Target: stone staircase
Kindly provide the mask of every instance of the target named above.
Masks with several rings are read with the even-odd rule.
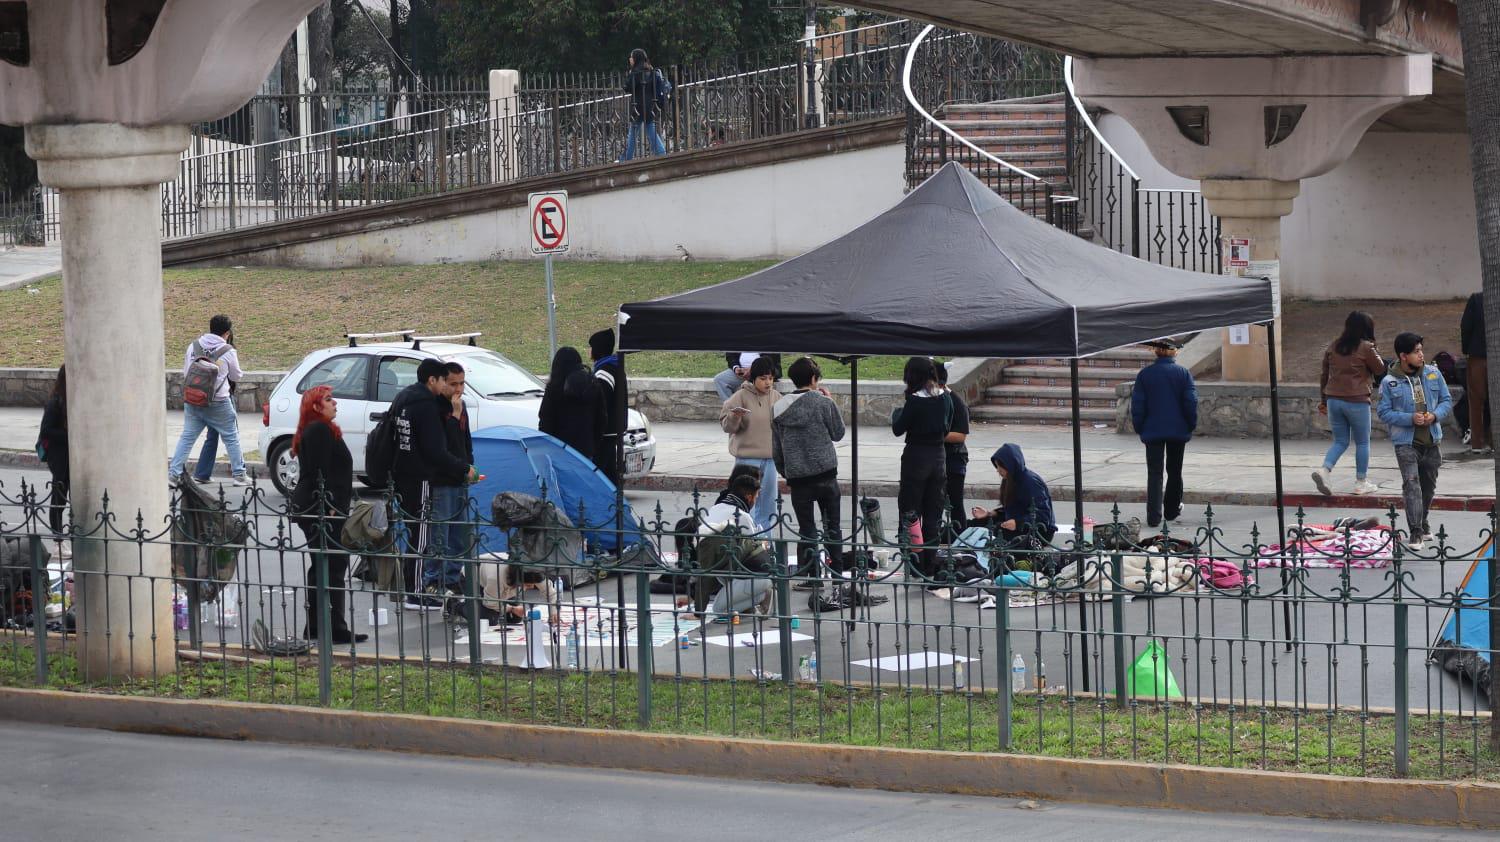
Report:
[[[1071,424],[1071,391],[1070,368],[1067,360],[1018,360],[1006,365],[1002,370],[1000,383],[986,390],[983,402],[969,409],[974,420],[998,423],[1066,426]],[[1116,406],[1115,386],[1123,382],[1131,382],[1140,369],[1155,359],[1150,349],[1132,347],[1112,351],[1079,360],[1080,390],[1080,419],[1085,427],[1100,423],[1115,428]]]

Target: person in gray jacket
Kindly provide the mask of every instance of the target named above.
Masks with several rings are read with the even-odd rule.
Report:
[[[817,552],[820,533],[813,513],[816,505],[822,521],[821,539],[831,561],[840,560],[840,495],[837,477],[838,462],[834,443],[843,439],[845,427],[838,408],[822,385],[820,368],[812,358],[804,357],[792,363],[787,371],[796,391],[782,397],[774,406],[772,428],[773,460],[779,473],[786,478],[801,540],[798,546],[798,574],[806,576],[818,576]],[[816,578],[798,584],[801,589],[817,589]]]

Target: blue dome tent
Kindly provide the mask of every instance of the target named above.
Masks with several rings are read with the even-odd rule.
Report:
[[[576,525],[584,526],[587,545],[595,551],[617,552],[622,544],[627,548],[642,541],[639,521],[626,503],[619,532],[616,528],[616,487],[592,461],[554,437],[533,429],[511,426],[497,426],[473,432],[474,464],[485,479],[471,487],[470,494],[477,504],[481,521],[489,521],[491,502],[501,492],[517,492],[543,498],[555,504]],[[499,552],[509,548],[506,532],[488,524],[478,531],[478,552]]]

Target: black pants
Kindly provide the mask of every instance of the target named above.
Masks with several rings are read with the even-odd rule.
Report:
[[[49,462],[48,464],[51,475],[50,503],[48,515],[50,529],[55,536],[61,536],[64,531],[64,510],[69,497],[70,477],[68,465],[55,466]]]
[[[420,564],[422,555],[427,549],[429,524],[427,517],[429,505],[428,494],[428,483],[420,482],[414,484],[397,482],[395,486],[400,515],[405,525],[407,538],[404,556],[401,561],[402,586],[404,594],[416,594],[421,592]]]
[[[596,467],[619,487],[621,468],[619,461],[620,457],[617,451],[619,441],[618,436],[606,435],[600,438],[594,449],[593,461]]]
[[[920,570],[927,575],[932,575],[937,569],[936,545],[940,539],[939,532],[946,491],[946,454],[942,445],[908,445],[902,452],[898,505],[902,527],[920,519],[925,549],[921,550]]]
[[[1166,519],[1175,519],[1180,516],[1183,493],[1182,468],[1186,442],[1163,441],[1145,443],[1148,478],[1147,498],[1147,522],[1150,527],[1159,526],[1165,514]],[[1165,492],[1163,494],[1163,466],[1166,474]]]
[[[966,473],[955,472],[950,465],[947,471],[946,488],[946,504],[949,510],[950,541],[967,527],[967,519],[965,505],[965,492]]]
[[[307,612],[303,638],[314,639],[318,634],[321,606],[317,598],[318,557],[326,558],[327,576],[327,591],[331,631],[349,631],[347,607],[349,555],[338,549],[316,549],[325,546],[336,547],[343,530],[344,518],[330,519],[324,522],[314,518],[298,521],[308,543],[308,567],[306,577],[306,596],[304,603]],[[322,532],[325,522],[327,533]]]
[[[818,479],[789,481],[791,504],[796,517],[798,534],[803,540],[798,543],[798,575],[812,575],[816,572],[817,548],[820,537],[832,565],[837,569],[842,569],[840,546],[841,538],[840,515],[841,498],[836,475],[829,475]],[[815,505],[821,518],[821,532],[814,511]]]

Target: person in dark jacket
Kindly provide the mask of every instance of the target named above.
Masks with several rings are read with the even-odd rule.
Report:
[[[423,579],[423,592],[443,599],[444,618],[453,618],[462,606],[464,564],[461,559],[467,555],[470,548],[473,514],[468,497],[469,477],[467,471],[462,475],[439,473],[432,482],[433,508],[448,513],[448,517],[441,520],[435,519],[430,529],[441,542],[441,549],[434,552],[442,557],[425,568]],[[474,459],[470,422],[463,400],[465,386],[465,371],[459,362],[446,362],[448,398],[440,410],[448,452],[466,466],[473,465]]]
[[[1385,375],[1386,365],[1376,350],[1373,318],[1363,311],[1351,311],[1347,316],[1342,334],[1325,349],[1321,366],[1319,411],[1328,417],[1333,440],[1320,468],[1312,472],[1312,480],[1322,495],[1331,495],[1330,479],[1332,471],[1352,440],[1356,449],[1356,479],[1354,494],[1371,494],[1377,487],[1367,480],[1371,421],[1370,391],[1375,378]]]
[[[1465,395],[1467,402],[1470,435],[1468,445],[1470,458],[1493,456],[1488,407],[1487,355],[1483,294],[1482,290],[1471,295],[1468,299],[1461,318],[1461,349],[1466,359]]]
[[[393,413],[396,445],[391,474],[403,519],[406,523],[408,557],[403,560],[404,607],[410,610],[441,610],[443,600],[419,594],[418,558],[423,559],[422,571],[432,566],[433,559],[442,554],[445,535],[439,537],[430,525],[451,519],[455,515],[456,495],[450,492],[434,493],[439,483],[472,482],[477,475],[472,467],[449,451],[445,415],[451,412],[451,388],[448,384],[446,363],[429,357],[419,364],[416,382],[398,393],[388,412]]]
[[[353,496],[353,459],[336,422],[337,402],[332,396],[332,387],[325,384],[310,389],[302,395],[298,426],[290,450],[299,459],[300,473],[290,501],[293,518],[306,537],[310,553],[306,584],[304,639],[318,640],[324,606],[318,598],[317,584],[321,574],[327,597],[329,639],[334,645],[367,641],[367,634],[353,634],[349,626],[347,606],[347,579],[349,556],[338,548]]]
[[[1156,352],[1157,359],[1138,373],[1132,394],[1132,420],[1141,441],[1145,444],[1148,479],[1147,521],[1150,527],[1158,527],[1164,518],[1171,522],[1180,518],[1183,492],[1182,465],[1186,443],[1191,439],[1197,423],[1197,396],[1195,383],[1189,371],[1174,361],[1181,344],[1171,339],[1161,339],[1145,344]],[[1164,467],[1166,474],[1165,494],[1162,479]]]
[[[636,140],[638,133],[644,132],[651,145],[653,154],[659,156],[666,154],[665,146],[656,128],[657,118],[673,87],[661,72],[653,67],[644,49],[634,49],[629,58],[629,72],[626,77],[623,89],[630,97],[630,127],[623,161],[633,160],[636,153]]]
[[[845,435],[845,426],[838,408],[821,384],[821,369],[813,359],[804,356],[790,364],[789,372],[795,391],[780,398],[773,407],[772,436],[773,459],[778,473],[787,479],[799,534],[797,574],[801,576],[820,577],[822,572],[817,565],[818,520],[814,517],[814,506],[819,510],[823,527],[821,535],[830,562],[841,559],[840,498],[836,444]],[[798,585],[812,590],[818,587],[817,578],[811,578]]]
[[[52,391],[45,405],[37,443],[38,451],[51,473],[50,505],[48,515],[50,528],[58,547],[59,558],[72,558],[71,545],[65,538],[64,525],[64,510],[69,494],[70,477],[65,365],[59,367]]]
[[[946,497],[950,520],[951,539],[967,527],[967,517],[964,505],[966,476],[969,457],[966,440],[970,430],[970,418],[967,405],[958,394],[949,389],[947,385],[949,376],[947,364],[938,364],[936,368],[939,385],[952,404],[952,419],[949,430],[944,439],[946,458]]]
[[[608,408],[605,404],[601,388],[575,348],[566,346],[559,348],[552,361],[550,376],[541,401],[538,429],[559,439],[589,459],[594,459],[596,444],[608,422]]]
[[[971,511],[970,525],[995,529],[1006,544],[1013,546],[1023,544],[1034,547],[1050,542],[1058,530],[1050,491],[1041,476],[1027,468],[1023,452],[1017,444],[1005,443],[991,455],[991,462],[1002,479],[999,507],[989,510],[975,506]]]
[[[625,404],[628,393],[628,385],[621,357],[615,351],[615,336],[613,330],[601,330],[590,336],[589,342],[594,375],[607,410],[606,423],[597,436],[593,458],[596,466],[618,486],[621,478],[621,459],[618,450],[628,414]]]
[[[896,436],[905,436],[905,445],[902,453],[898,501],[902,529],[920,521],[922,537],[921,572],[931,577],[937,572],[936,550],[945,502],[946,462],[945,438],[951,429],[952,401],[938,386],[935,365],[929,357],[911,357],[904,368],[905,404],[892,413],[892,430]]]

